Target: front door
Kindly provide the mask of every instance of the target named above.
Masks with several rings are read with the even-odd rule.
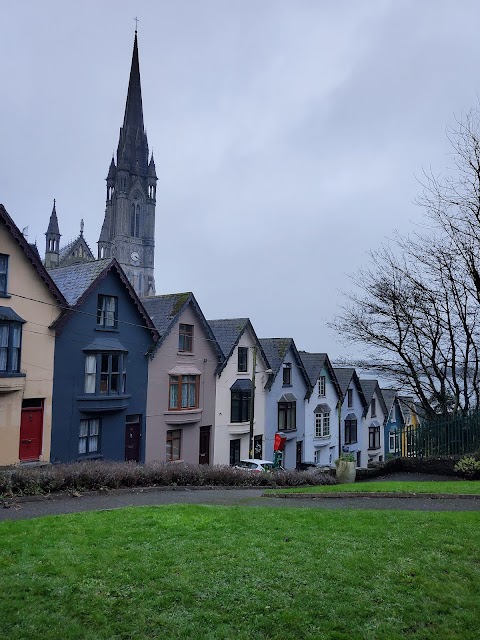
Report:
[[[125,442],[125,461],[130,461],[139,462],[140,460],[141,425],[141,415],[132,415],[126,417]]]
[[[296,466],[298,469],[302,461],[302,446],[303,442],[301,441],[297,441],[296,446]]]
[[[34,461],[39,459],[42,451],[43,427],[43,399],[32,399],[23,401],[21,413],[20,438],[19,455],[20,461]]]
[[[199,464],[209,464],[210,460],[210,436],[211,426],[202,426],[200,429],[199,454]]]

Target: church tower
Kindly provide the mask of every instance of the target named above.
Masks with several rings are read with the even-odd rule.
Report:
[[[112,158],[107,177],[107,193],[105,217],[98,243],[98,258],[116,257],[139,296],[155,295],[154,270],[154,243],[156,190],[157,178],[153,156],[149,157],[148,142],[144,127],[138,51],[137,31],[135,31],[133,51],[128,90],[123,125],[120,130],[116,159]]]

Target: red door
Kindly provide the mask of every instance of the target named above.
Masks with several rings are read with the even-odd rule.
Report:
[[[42,406],[32,407],[22,407],[21,415],[20,436],[19,459],[22,461],[31,461],[39,459],[42,451],[43,423],[43,403]]]

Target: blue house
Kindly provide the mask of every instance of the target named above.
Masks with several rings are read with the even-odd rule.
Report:
[[[70,306],[54,325],[56,336],[54,367],[51,462],[67,462],[82,459],[98,459],[142,461],[146,458],[144,452],[148,372],[148,353],[158,334],[135,291],[115,258],[78,264],[50,270],[50,275]]]
[[[287,439],[283,457],[283,466],[287,469],[295,469],[300,463],[305,461],[304,452],[305,428],[305,402],[311,391],[310,381],[301,358],[293,340],[289,338],[271,338],[259,340],[263,351],[271,368],[271,372],[265,386],[266,391],[265,436],[265,457],[273,460],[273,447],[275,434],[279,432],[284,434]]]
[[[405,423],[404,416],[399,401],[396,389],[381,389],[387,412],[387,417],[384,429],[385,459],[393,457],[399,457],[401,454],[400,434],[402,433]]]

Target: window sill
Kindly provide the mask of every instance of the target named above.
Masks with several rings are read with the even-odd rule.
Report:
[[[99,460],[103,459],[103,455],[101,454],[90,454],[82,455],[80,454],[77,458],[78,463],[79,462],[85,460]]]
[[[95,330],[101,332],[115,333],[119,333],[119,329],[117,328],[102,327],[96,326]]]
[[[13,378],[26,377],[26,374],[21,372],[0,371],[0,378]]]
[[[122,411],[128,408],[129,402],[131,395],[100,395],[91,394],[87,395],[77,396],[78,407],[80,411],[101,413],[104,412],[109,412]]]
[[[292,383],[288,383],[290,384],[282,384],[283,389],[284,388],[291,387],[293,386]]]
[[[345,441],[344,444],[347,445],[356,445],[358,444],[358,440],[356,441],[351,441],[349,442]]]
[[[188,356],[192,357],[196,354],[192,351],[177,351],[177,355],[180,356]]]
[[[370,447],[369,446],[368,451],[377,451],[381,450],[381,446],[377,446],[379,447]]]
[[[314,439],[319,440],[327,440],[331,439],[331,435],[327,435],[325,436],[314,436]]]
[[[0,292],[0,298],[4,298],[8,299],[11,298],[11,295],[7,293]]]

